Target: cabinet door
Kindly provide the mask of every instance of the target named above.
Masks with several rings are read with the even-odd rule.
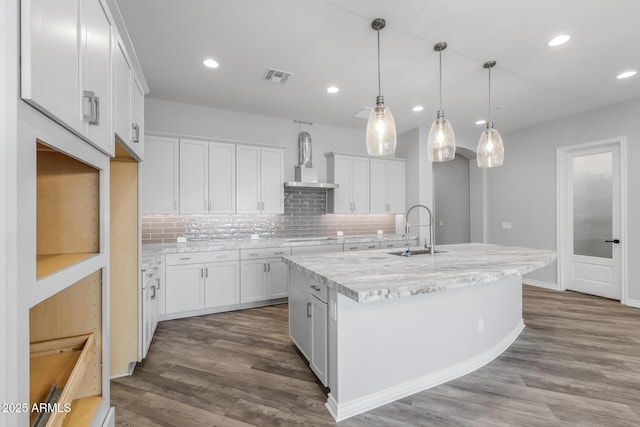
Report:
[[[307,360],[310,360],[311,348],[311,307],[309,291],[308,278],[301,273],[292,269],[290,278],[288,295],[289,333],[291,338]]]
[[[370,159],[370,213],[377,214],[381,214],[388,213],[387,175],[386,161],[382,159]]]
[[[215,307],[238,304],[240,303],[240,279],[239,262],[235,261],[230,262],[210,263],[205,265],[205,307]]]
[[[145,358],[147,354],[150,340],[149,338],[150,324],[151,317],[149,311],[150,311],[151,295],[151,285],[149,285],[142,290],[142,358]]]
[[[284,151],[281,149],[267,148],[261,148],[261,191],[262,211],[266,213],[284,213]]]
[[[110,16],[100,0],[80,1],[81,13],[82,48],[81,53],[82,75],[82,95],[87,91],[93,92],[97,100],[94,106],[94,120],[91,119],[91,105],[84,102],[81,111],[84,117],[84,134],[95,146],[113,157],[115,152],[112,117],[112,81],[111,77],[112,61],[112,50],[114,39],[113,28]]]
[[[209,213],[235,213],[236,162],[235,153],[235,145],[223,143],[211,142],[209,146]]]
[[[278,298],[282,298],[288,296],[289,269],[287,264],[280,258],[272,258],[267,261],[267,273],[268,278],[267,285],[267,299]]]
[[[134,72],[132,70],[130,73],[131,78],[130,87],[131,92],[130,97],[131,101],[130,110],[130,119],[129,123],[130,129],[130,138],[127,144],[139,160],[144,160],[144,92]]]
[[[353,213],[369,213],[369,158],[352,157],[352,177],[351,186],[352,200],[354,208]]]
[[[173,138],[147,137],[146,160],[141,163],[142,187],[142,214],[178,214],[178,169],[179,147],[178,140]]]
[[[200,264],[191,264],[187,265],[166,266],[165,299],[165,310],[167,314],[204,308],[204,266]]]
[[[237,213],[256,213],[260,211],[261,204],[260,193],[260,179],[261,173],[260,168],[261,164],[260,157],[260,147],[236,145],[236,201]]]
[[[181,139],[180,142],[179,192],[180,198],[180,214],[200,214],[208,212],[208,142],[204,141]]]
[[[328,378],[327,373],[327,309],[327,304],[312,295],[310,296],[312,317],[311,338],[311,352],[310,367],[322,384],[326,386]]]
[[[79,47],[79,2],[75,0],[22,0],[21,5],[21,97],[58,121],[81,133],[83,125],[80,119],[79,108],[80,104]]]
[[[115,110],[114,121],[114,130],[119,139],[128,146],[130,138],[130,121],[131,113],[130,109],[131,101],[130,97],[131,89],[130,87],[131,81],[129,60],[121,40],[117,39],[116,43],[114,63],[114,106]]]
[[[241,284],[240,289],[241,303],[265,300],[266,298],[266,287],[265,280],[267,262],[264,259],[259,260],[241,261]]]
[[[388,209],[387,213],[405,213],[407,208],[406,205],[406,182],[405,174],[406,166],[403,161],[388,161],[386,165],[386,173],[387,179],[386,186]]]
[[[351,171],[352,167],[351,157],[345,156],[340,156],[336,155],[334,158],[334,173],[333,182],[339,184],[339,188],[333,190],[334,203],[333,213],[353,213],[352,196],[352,175]]]

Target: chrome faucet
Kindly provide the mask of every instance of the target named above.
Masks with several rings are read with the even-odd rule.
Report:
[[[435,246],[435,231],[433,225],[433,216],[431,211],[428,207],[424,205],[419,204],[413,206],[409,208],[405,215],[406,221],[406,228],[405,226],[406,235],[409,236],[410,228],[414,226],[421,227],[430,227],[429,236],[429,245],[427,245],[425,238],[425,249],[428,249],[431,254],[436,253]],[[428,212],[429,216],[429,224],[421,224],[409,225],[409,215],[413,209],[418,207],[422,207]]]

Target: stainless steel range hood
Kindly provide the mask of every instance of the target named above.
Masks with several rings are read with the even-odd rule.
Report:
[[[319,183],[318,173],[312,166],[312,154],[311,137],[308,132],[303,131],[298,134],[299,165],[295,167],[295,181],[286,182],[285,187],[309,188],[332,189],[339,188],[339,184],[329,183]]]

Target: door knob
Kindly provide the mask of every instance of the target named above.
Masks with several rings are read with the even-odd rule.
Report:
[[[615,239],[611,240],[606,240],[604,241],[610,243],[619,244],[620,242],[620,240],[618,239]]]

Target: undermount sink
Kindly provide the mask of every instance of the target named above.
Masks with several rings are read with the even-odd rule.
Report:
[[[390,252],[391,255],[405,256],[407,257],[417,255],[431,254],[431,251],[428,249],[419,249],[417,250]],[[442,253],[447,252],[445,251],[441,251],[437,249],[436,248],[435,253],[435,254]]]

